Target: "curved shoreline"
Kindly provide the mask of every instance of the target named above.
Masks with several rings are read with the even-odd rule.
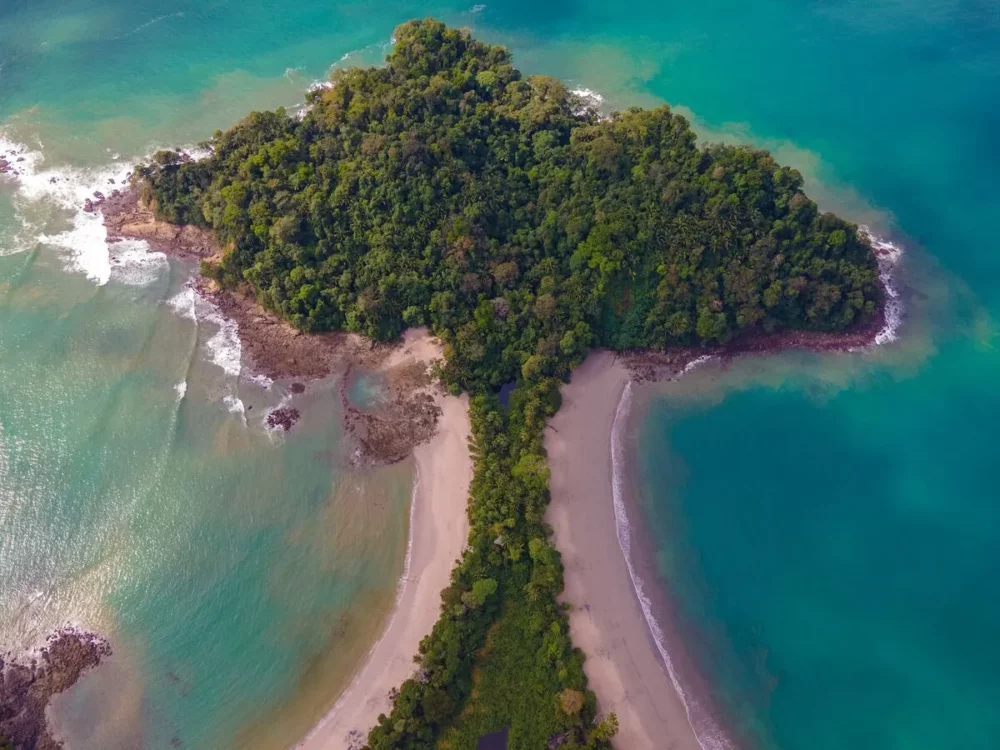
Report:
[[[645,589],[646,581],[636,570],[631,541],[633,524],[629,522],[625,498],[626,491],[624,441],[632,405],[632,380],[628,379],[623,388],[615,413],[610,436],[610,447],[612,479],[612,494],[617,540],[629,574],[630,581],[650,635],[672,684],[684,707],[688,723],[695,738],[702,750],[733,750],[733,744],[725,735],[710,713],[702,710],[699,716],[694,715],[701,707],[684,689],[666,644],[666,636],[653,611],[654,605]],[[689,362],[681,373],[685,374],[708,360],[706,355]]]
[[[551,500],[546,516],[563,559],[565,588],[561,599],[573,605],[569,615],[571,637],[587,656],[584,667],[591,688],[596,694],[600,713],[616,712],[620,729],[614,745],[623,748],[670,748],[674,750],[703,750],[689,721],[687,708],[665,667],[635,591],[627,560],[619,544],[610,445],[622,397],[631,376],[624,363],[611,352],[597,351],[573,372],[570,383],[562,388],[563,402],[545,436],[551,474]]]
[[[665,636],[632,555],[632,530],[625,502],[624,433],[630,414],[633,384],[680,377],[716,357],[723,363],[747,354],[769,355],[791,348],[851,352],[895,341],[905,311],[892,274],[902,252],[891,243],[874,238],[887,302],[871,325],[843,334],[789,332],[753,337],[713,351],[681,348],[668,352],[618,355],[608,351],[595,351],[572,373],[570,383],[562,387],[563,405],[550,422],[545,441],[551,473],[551,500],[546,516],[565,566],[563,600],[571,604],[570,625],[572,641],[588,655],[584,668],[601,712],[616,712],[621,726],[614,745],[625,748],[669,747],[673,750],[732,750],[734,746],[711,712],[703,711],[680,682],[665,642]],[[613,522],[614,540],[607,534]]]
[[[354,750],[363,746],[380,713],[391,711],[390,692],[413,675],[420,641],[430,632],[439,615],[441,590],[449,584],[452,567],[468,540],[468,519],[465,511],[472,471],[472,463],[467,444],[470,431],[467,397],[440,396],[437,401],[442,410],[436,436],[413,450],[416,468],[406,557],[393,608],[386,625],[357,673],[326,716],[294,747],[304,750]]]
[[[632,409],[632,380],[628,379],[622,391],[611,427],[610,445],[611,455],[611,485],[612,501],[615,511],[615,532],[630,580],[648,629],[675,691],[683,704],[688,723],[694,736],[702,750],[732,750],[732,745],[707,713],[699,722],[692,713],[698,708],[680,681],[666,645],[666,637],[660,624],[653,612],[653,603],[646,592],[646,582],[636,571],[633,558],[631,533],[633,524],[629,522],[625,502],[624,451],[625,431]],[[687,372],[707,359],[700,358],[692,361],[683,369]],[[705,736],[706,726],[699,732],[696,724],[712,724],[706,729],[711,733],[709,737]]]

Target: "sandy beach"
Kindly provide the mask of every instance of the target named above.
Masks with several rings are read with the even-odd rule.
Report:
[[[423,637],[429,633],[439,614],[441,590],[448,585],[451,570],[466,544],[468,529],[466,506],[472,466],[467,443],[469,432],[467,397],[437,396],[441,412],[434,438],[414,448],[417,482],[410,518],[410,543],[408,562],[388,624],[354,679],[327,715],[297,747],[306,750],[339,750],[360,748],[379,715],[390,711],[389,692],[411,676],[416,668],[413,658]],[[408,332],[403,346],[391,354],[385,366],[392,367],[410,358],[429,360],[440,356],[437,347],[424,332]]]
[[[546,446],[550,460],[552,500],[546,515],[565,566],[564,600],[574,605],[569,618],[572,641],[586,653],[585,669],[591,689],[596,692],[600,713],[616,712],[621,728],[613,744],[621,749],[700,750],[684,706],[673,685],[650,634],[618,542],[613,504],[610,438],[618,403],[631,373],[611,352],[595,352],[573,373],[571,383],[562,387],[563,403],[546,432]]]

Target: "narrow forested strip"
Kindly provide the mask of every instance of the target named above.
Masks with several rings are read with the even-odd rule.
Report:
[[[310,110],[300,119],[281,111],[256,113],[210,141],[211,157],[194,163],[164,151],[138,171],[138,183],[162,219],[212,228],[226,249],[220,262],[204,263],[202,271],[225,286],[250,285],[260,302],[307,331],[341,329],[388,341],[410,326],[427,324],[446,344],[441,377],[454,392],[470,391],[475,471],[470,500],[471,542],[442,597],[442,617],[420,647],[418,677],[403,684],[393,708],[368,737],[370,748],[471,747],[482,732],[510,725],[512,747],[537,748],[557,737],[564,748],[605,747],[615,727],[613,718],[595,724],[595,705],[556,596],[562,589],[562,565],[543,522],[549,475],[541,439],[546,421],[558,407],[558,384],[594,345],[623,349],[725,343],[745,333],[786,329],[842,330],[869,320],[882,300],[875,257],[856,227],[819,209],[802,192],[802,177],[761,150],[737,146],[698,146],[687,121],[664,107],[600,116],[553,78],[521,76],[507,51],[430,20],[402,25],[385,67],[337,71],[330,87],[309,94]],[[501,383],[519,383],[506,409],[491,394]]]

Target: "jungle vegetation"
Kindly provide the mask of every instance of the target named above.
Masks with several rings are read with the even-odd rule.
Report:
[[[305,331],[342,329],[389,341],[411,326],[428,325],[446,344],[440,375],[454,392],[469,391],[475,473],[471,489],[469,546],[442,595],[441,618],[420,646],[418,676],[402,684],[390,715],[382,717],[367,739],[370,749],[471,748],[479,735],[509,725],[511,748],[540,748],[556,737],[564,748],[606,748],[616,726],[614,716],[599,718],[558,597],[563,569],[544,522],[549,476],[542,438],[546,421],[559,407],[559,384],[594,346],[622,349],[723,344],[756,331],[788,329],[842,330],[871,319],[882,299],[875,256],[855,226],[818,208],[802,191],[803,178],[761,150],[742,146],[698,145],[688,122],[665,107],[600,115],[556,79],[520,74],[507,51],[430,19],[401,25],[385,67],[335,71],[330,86],[309,93],[306,113],[256,112],[209,142],[210,157],[193,162],[163,151],[138,172],[139,185],[161,219],[212,228],[226,250],[220,262],[203,264],[202,272],[225,286],[249,286],[262,304]],[[506,408],[492,395],[498,385],[518,382]]]

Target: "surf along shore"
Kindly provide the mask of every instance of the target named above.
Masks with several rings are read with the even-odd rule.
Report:
[[[391,710],[391,691],[413,674],[419,641],[430,631],[440,611],[440,591],[448,584],[451,568],[466,543],[468,523],[465,511],[472,468],[467,445],[469,427],[466,400],[446,396],[431,380],[427,365],[442,354],[439,345],[423,330],[408,331],[401,343],[379,346],[351,333],[303,334],[260,307],[249,295],[218,290],[211,282],[196,276],[192,286],[238,326],[246,364],[256,373],[275,379],[306,380],[341,373],[341,395],[348,434],[356,441],[355,464],[389,464],[414,452],[417,467],[406,565],[387,624],[357,674],[330,711],[297,747],[315,750],[362,747],[379,714]],[[616,712],[621,727],[615,746],[704,750],[728,746],[697,736],[681,686],[669,665],[669,657],[650,630],[659,628],[639,602],[628,552],[627,524],[617,511],[611,443],[622,394],[629,385],[675,377],[706,357],[726,359],[747,354],[767,354],[795,346],[815,350],[853,350],[894,338],[900,314],[888,269],[896,260],[885,246],[872,242],[883,268],[887,302],[868,325],[845,333],[786,332],[753,335],[719,348],[676,348],[664,353],[593,353],[563,388],[563,403],[546,432],[553,497],[546,516],[566,567],[563,600],[571,605],[570,626],[573,642],[587,654],[585,668],[601,713]],[[130,190],[100,203],[110,239],[146,239],[153,249],[188,260],[212,258],[220,251],[205,232],[158,223]],[[373,410],[351,404],[347,394],[351,375],[358,369],[386,374],[388,398]],[[294,414],[278,423],[287,430],[294,422]]]
[[[379,714],[390,712],[392,691],[413,674],[420,641],[430,632],[440,613],[441,592],[449,583],[452,568],[468,541],[467,501],[473,466],[468,446],[470,431],[467,396],[448,396],[429,374],[432,363],[442,358],[441,344],[423,328],[407,330],[400,342],[379,346],[360,336],[340,333],[303,334],[258,305],[250,295],[221,291],[196,274],[191,283],[195,290],[237,324],[244,358],[244,370],[276,380],[291,380],[291,400],[272,426],[290,430],[298,417],[293,396],[305,390],[307,381],[338,374],[346,432],[354,445],[352,465],[388,465],[414,454],[416,473],[410,510],[407,554],[392,611],[362,666],[328,713],[297,747],[334,750],[362,747]],[[176,227],[157,221],[131,190],[100,202],[110,241],[143,238],[153,250],[187,261],[215,257],[220,251],[210,234],[192,227]],[[349,384],[359,372],[380,373],[386,394],[373,407],[363,407],[350,402]]]
[[[613,494],[613,470],[610,444],[617,408],[632,373],[611,351],[593,352],[562,389],[562,404],[546,431],[545,447],[549,457],[551,501],[546,515],[564,564],[564,600],[572,606],[569,617],[572,642],[588,655],[584,665],[590,687],[597,695],[600,712],[616,712],[620,724],[616,745],[623,748],[671,748],[675,750],[701,750],[682,701],[652,641],[645,617],[637,602],[628,565],[619,544]]]
[[[714,360],[724,367],[735,358],[749,355],[764,356],[789,349],[850,352],[893,341],[901,324],[903,307],[895,276],[901,250],[894,245],[871,236],[887,298],[869,324],[844,332],[789,331],[753,334],[716,348],[678,347],[665,352],[629,352],[593,351],[561,389],[562,403],[546,429],[545,445],[549,462],[551,500],[545,516],[563,560],[565,585],[561,600],[570,605],[569,621],[572,641],[588,655],[584,665],[590,687],[597,696],[599,713],[616,712],[620,724],[615,747],[675,750],[734,750],[706,703],[690,693],[704,686],[687,684],[673,663],[686,655],[669,652],[663,630],[669,623],[659,622],[653,612],[669,605],[654,589],[656,581],[636,570],[626,497],[628,481],[623,434],[628,421],[633,387],[682,376],[705,361]]]

